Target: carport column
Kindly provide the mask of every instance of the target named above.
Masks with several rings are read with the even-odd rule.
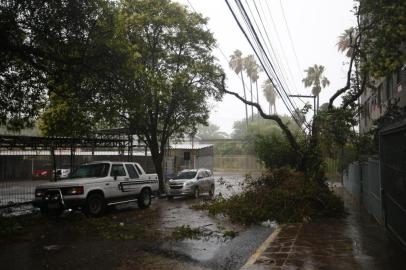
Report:
[[[55,153],[55,148],[53,142],[51,145],[51,150],[50,148],[52,160],[53,166],[53,179],[56,183],[57,179],[56,162]]]

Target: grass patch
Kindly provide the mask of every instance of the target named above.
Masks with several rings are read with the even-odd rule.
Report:
[[[275,220],[280,223],[297,222],[301,222],[305,220],[311,220],[323,217],[341,217],[345,214],[343,202],[339,197],[329,190],[327,186],[321,185],[313,181],[306,180],[303,174],[287,168],[280,168],[268,173],[257,179],[249,179],[244,188],[243,192],[226,199],[221,198],[213,202],[206,202],[198,205],[194,205],[192,209],[201,210],[208,210],[211,215],[223,214],[229,217],[231,221],[247,225],[255,223],[259,223],[266,220]]]
[[[190,239],[194,239],[198,240],[202,239],[202,238],[207,240],[211,238],[223,239],[222,240],[224,241],[228,239],[226,238],[233,238],[237,236],[238,234],[239,233],[232,230],[225,230],[218,228],[221,230],[219,231],[214,231],[205,229],[200,227],[196,228],[192,228],[188,225],[183,225],[175,228],[172,233],[172,239],[177,240]]]
[[[172,233],[172,238],[176,240],[189,239],[200,239],[203,235],[202,230],[201,232],[199,228],[192,228],[188,225],[184,225],[176,227]]]
[[[24,227],[22,223],[19,219],[12,217],[8,218],[2,217],[0,217],[0,238],[3,238],[15,235],[19,235],[23,233],[24,231]]]
[[[225,230],[223,233],[225,238],[226,237],[233,238],[236,237],[238,234],[238,232],[231,230]]]
[[[144,225],[126,221],[114,219],[108,215],[104,217],[96,218],[90,218],[82,219],[76,222],[73,230],[78,232],[82,234],[92,234],[110,240],[126,240],[149,239],[154,239],[160,237],[160,232],[154,229],[148,228]]]

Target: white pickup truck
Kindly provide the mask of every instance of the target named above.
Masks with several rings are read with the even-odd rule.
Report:
[[[145,174],[144,170],[138,163],[126,162],[100,161],[81,165],[67,178],[56,182],[52,182],[40,185],[36,187],[35,192],[34,206],[39,207],[42,213],[57,215],[61,213],[65,209],[80,209],[86,214],[93,217],[102,215],[107,206],[137,201],[140,208],[147,208],[151,203],[151,195],[158,190],[159,186],[158,182],[158,178],[156,174]]]

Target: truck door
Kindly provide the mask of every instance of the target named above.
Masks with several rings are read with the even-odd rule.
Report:
[[[132,195],[135,194],[133,195],[139,194],[140,190],[139,190],[141,186],[137,183],[137,180],[139,180],[139,175],[133,164],[130,164],[126,163],[125,166],[129,176],[129,180],[124,183],[123,182],[125,192],[127,192]]]
[[[123,183],[130,180],[129,179],[129,178],[123,165],[124,164],[112,164],[110,175],[114,180],[113,179],[114,183],[113,186],[116,187],[113,192],[112,197],[116,197],[123,196],[122,182]]]

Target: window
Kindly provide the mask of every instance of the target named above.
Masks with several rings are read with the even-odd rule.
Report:
[[[184,159],[185,161],[189,161],[190,159],[190,152],[184,152]]]
[[[138,173],[138,175],[142,175],[141,169],[139,168],[138,164],[134,164],[135,167]]]
[[[107,176],[110,165],[106,163],[98,163],[96,164],[88,164],[79,166],[70,176],[70,178],[76,178],[95,177],[105,177]]]
[[[139,176],[133,165],[129,164],[127,164],[125,165],[130,178],[133,179],[139,178]]]
[[[378,88],[377,97],[378,100],[377,100],[379,108],[380,113],[382,113],[382,96],[383,88],[383,84],[381,83]]]
[[[126,176],[126,173],[123,165],[119,164],[115,164],[113,165],[112,166],[112,167],[110,175],[113,176]]]
[[[191,179],[195,177],[197,172],[195,171],[191,171],[187,170],[189,171],[183,171],[179,173],[178,174],[174,179]]]
[[[392,98],[393,94],[393,77],[392,75],[388,75],[386,78],[386,88],[387,100],[390,100]]]

